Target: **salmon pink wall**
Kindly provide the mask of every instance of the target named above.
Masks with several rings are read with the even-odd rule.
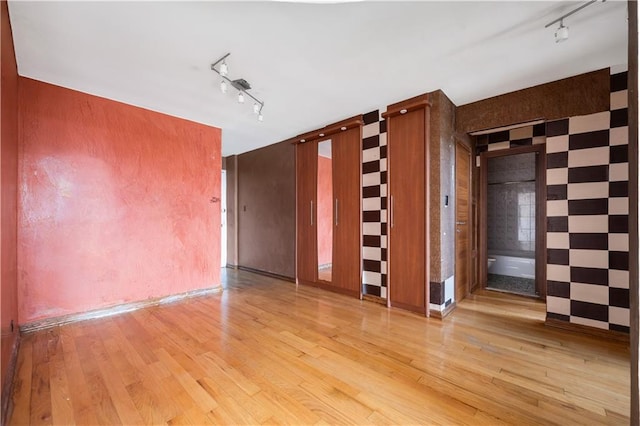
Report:
[[[18,310],[17,295],[17,205],[18,151],[18,77],[11,30],[6,1],[0,2],[1,28],[1,148],[0,152],[1,164],[1,192],[0,196],[1,216],[1,246],[0,250],[1,264],[1,352],[0,356],[1,370],[2,401],[6,402],[5,385],[9,384],[12,378],[8,369],[11,354],[17,339]],[[3,406],[2,420],[4,424],[5,407]],[[12,319],[16,326],[12,332],[11,328]]]
[[[331,159],[322,156],[318,156],[317,206],[318,254],[318,265],[332,264],[333,220],[333,200],[332,163]]]
[[[120,304],[220,285],[220,204],[211,202],[212,197],[220,198],[221,158],[220,154],[221,134],[219,129],[25,78],[20,79],[21,134],[19,229],[19,310],[21,323]]]

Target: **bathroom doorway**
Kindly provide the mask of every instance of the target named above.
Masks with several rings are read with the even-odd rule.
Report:
[[[541,144],[502,150],[483,152],[480,158],[481,163],[480,172],[481,219],[480,228],[481,234],[480,277],[482,288],[539,298],[544,298],[546,294],[546,272],[545,245],[546,235],[545,146]]]

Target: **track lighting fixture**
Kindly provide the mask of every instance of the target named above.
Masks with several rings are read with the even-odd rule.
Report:
[[[264,119],[262,112],[264,106],[264,102],[258,99],[249,92],[251,88],[250,84],[245,80],[241,78],[240,79],[232,80],[228,77],[228,66],[225,59],[231,54],[227,53],[211,65],[211,69],[220,75],[223,79],[220,84],[220,89],[222,93],[226,93],[228,88],[227,82],[238,91],[238,103],[245,103],[245,95],[251,98],[254,102],[253,107],[253,111],[257,116],[258,121],[262,122]]]
[[[556,30],[555,35],[555,39],[556,43],[560,43],[568,39],[569,35],[569,28],[565,26],[564,25],[562,20],[561,19],[559,28]]]
[[[556,43],[560,43],[567,40],[569,37],[569,27],[565,26],[563,20],[590,5],[598,1],[599,0],[590,0],[573,10],[565,14],[544,26],[547,28],[554,24],[559,22],[560,24],[554,35]],[[600,1],[604,2],[607,0],[602,0]]]

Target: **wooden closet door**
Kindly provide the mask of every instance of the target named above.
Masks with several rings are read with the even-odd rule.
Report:
[[[332,143],[334,210],[334,230],[332,284],[350,294],[360,296],[360,266],[361,262],[360,235],[361,231],[360,218],[360,157],[361,147],[360,126],[349,130],[340,132],[332,136]]]
[[[317,160],[317,142],[309,142],[296,145],[296,168],[297,190],[296,208],[297,228],[297,270],[296,274],[298,281],[304,281],[308,283],[316,282],[317,264],[316,208]]]
[[[426,314],[426,280],[425,229],[426,223],[425,182],[425,110],[423,108],[402,114],[393,116],[388,118],[388,180],[389,190],[388,207],[389,211],[388,254],[389,261],[388,270],[389,300],[390,305]]]

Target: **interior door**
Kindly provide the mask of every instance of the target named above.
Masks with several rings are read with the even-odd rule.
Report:
[[[425,109],[420,109],[389,117],[388,131],[389,215],[389,253],[389,303],[394,306],[426,314],[426,286],[425,229],[426,223],[425,204]]]
[[[471,155],[470,151],[464,144],[456,143],[456,161],[455,165],[456,173],[456,225],[455,248],[456,253],[455,264],[455,301],[459,303],[468,293],[471,274],[470,220],[470,175],[471,171],[470,167]]]
[[[359,295],[360,291],[360,200],[360,151],[360,126],[346,131],[339,132],[332,136],[332,146],[334,186],[334,212],[333,219],[334,223],[333,264],[332,284],[351,293]]]
[[[317,267],[316,216],[317,146],[317,142],[298,143],[296,150],[297,202],[296,208],[297,228],[297,280],[312,283],[316,281]]]

